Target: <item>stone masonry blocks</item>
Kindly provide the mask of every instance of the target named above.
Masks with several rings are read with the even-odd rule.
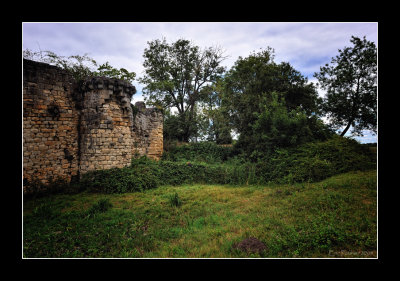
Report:
[[[117,167],[123,167],[129,165],[132,157],[138,154],[145,155],[153,159],[160,159],[163,149],[163,117],[161,112],[154,108],[146,108],[142,102],[137,103],[138,111],[134,118],[130,101],[136,91],[135,87],[124,81],[102,77],[94,77],[79,83],[67,72],[57,67],[24,59],[23,66],[23,165],[24,179],[29,180],[37,179],[44,183],[59,178],[69,181],[73,178],[91,170],[106,169]]]

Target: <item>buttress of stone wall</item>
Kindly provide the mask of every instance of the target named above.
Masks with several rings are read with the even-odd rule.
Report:
[[[133,130],[134,140],[133,155],[138,154],[142,156],[145,155],[152,159],[158,160],[161,158],[163,151],[163,116],[161,111],[155,108],[146,108],[144,102],[138,102],[134,105],[138,110],[135,117]]]
[[[119,80],[100,77],[85,81],[82,90],[83,94],[80,131],[81,133],[81,149],[80,168],[81,174],[92,170],[107,169],[116,167],[120,168],[130,164],[132,156],[133,136],[132,138],[133,120],[132,110],[130,102],[132,95],[136,92],[135,88],[128,83]]]
[[[56,67],[47,64],[24,60],[23,77],[23,173],[24,179],[30,181],[35,178],[45,183],[52,179],[62,178],[66,180],[71,180],[71,177],[76,176],[78,172],[78,114],[72,94],[74,90],[74,80],[68,73]]]

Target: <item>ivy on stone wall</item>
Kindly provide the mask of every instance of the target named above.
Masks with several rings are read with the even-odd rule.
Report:
[[[116,68],[112,66],[107,62],[100,65],[92,58],[87,55],[89,54],[80,55],[62,56],[58,55],[52,51],[33,51],[26,48],[23,52],[23,58],[31,60],[41,62],[56,66],[69,72],[78,81],[84,80],[90,77],[100,76],[110,78],[123,80],[132,83],[136,76],[136,72],[130,72],[124,68]]]

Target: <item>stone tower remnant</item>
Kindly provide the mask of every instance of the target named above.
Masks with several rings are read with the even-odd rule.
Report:
[[[99,77],[91,78],[79,83],[66,71],[54,66],[24,59],[23,66],[23,174],[24,180],[38,179],[43,183],[47,183],[53,179],[61,178],[68,181],[88,171],[128,166],[133,156],[144,155],[156,160],[160,159],[163,149],[163,116],[160,110],[153,108],[146,108],[143,102],[136,103],[136,109],[134,113],[130,102],[132,97],[136,92],[135,87],[122,80]]]

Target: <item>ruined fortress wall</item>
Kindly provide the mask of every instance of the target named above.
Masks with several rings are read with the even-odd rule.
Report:
[[[71,94],[74,86],[74,80],[68,73],[56,67],[41,63],[28,61],[29,63],[24,61],[23,76],[23,166],[24,178],[31,180],[33,176],[47,183],[48,179],[60,177],[68,179],[77,174],[78,170],[78,113],[75,107],[75,102]]]
[[[86,172],[92,170],[107,169],[116,167],[120,168],[129,165],[132,157],[133,137],[133,116],[130,102],[131,98],[135,91],[134,87],[115,79],[99,78],[86,81],[82,106],[81,135],[81,167],[80,172]]]
[[[151,108],[145,108],[144,103],[137,103],[139,107],[137,113],[133,114],[130,100],[136,89],[131,85],[122,80],[100,77],[92,78],[78,84],[68,73],[56,67],[41,63],[24,60],[23,71],[23,177],[29,181],[36,178],[44,183],[48,183],[52,179],[62,178],[69,181],[75,176],[79,177],[83,173],[94,170],[128,166],[132,158],[137,153],[155,159],[160,159],[163,148],[163,116],[159,110]]]

